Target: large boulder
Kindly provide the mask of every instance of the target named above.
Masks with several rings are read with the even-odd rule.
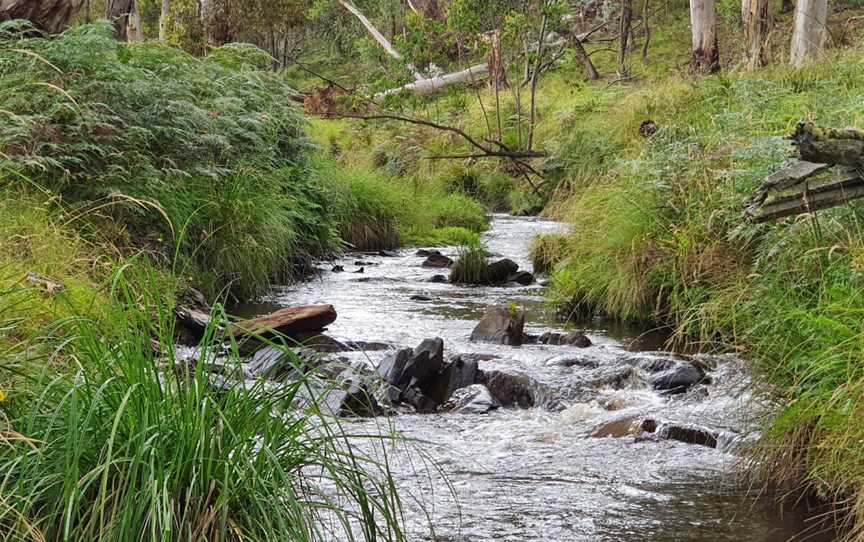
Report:
[[[420,385],[423,393],[439,404],[445,403],[455,391],[474,384],[478,370],[478,361],[467,355],[457,355],[439,371],[435,377]]]
[[[258,336],[267,339],[283,336],[291,338],[296,338],[304,334],[320,332],[337,319],[336,309],[331,305],[306,305],[300,306],[286,307],[270,314],[238,322],[231,327],[231,334],[236,338]]]
[[[530,286],[535,282],[535,278],[533,274],[527,271],[518,271],[507,278],[506,282],[518,284],[524,286]]]
[[[511,309],[505,306],[494,306],[489,308],[482,319],[472,331],[470,340],[517,346],[523,343],[525,315],[523,309]]]
[[[439,373],[443,366],[443,359],[444,347],[443,340],[439,338],[425,340],[414,349],[402,349],[386,357],[379,365],[377,370],[382,379],[391,385],[403,391],[413,385],[422,386],[433,377]]]
[[[523,408],[529,408],[540,405],[543,401],[541,385],[526,375],[506,373],[495,370],[478,372],[477,383],[484,385],[503,407],[517,406]]]
[[[386,411],[376,396],[373,384],[373,379],[358,367],[350,367],[343,370],[337,378],[337,384],[328,394],[325,399],[325,403],[331,412],[339,416],[371,417],[382,414]]]
[[[480,384],[474,384],[470,386],[456,390],[444,406],[444,411],[450,411],[479,414],[484,414],[501,407],[500,403],[492,395],[486,387]]]
[[[502,259],[488,264],[486,276],[487,280],[490,284],[502,284],[508,282],[509,278],[517,273],[520,267],[513,261],[509,259]]]
[[[194,308],[187,306],[178,306],[175,310],[177,325],[176,335],[175,340],[180,344],[188,346],[193,346],[198,344],[204,336],[206,330],[210,324],[210,316],[209,312],[198,308]]]

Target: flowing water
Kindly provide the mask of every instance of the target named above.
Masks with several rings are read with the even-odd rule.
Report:
[[[740,360],[730,356],[702,357],[701,362],[715,367],[710,385],[680,396],[663,396],[651,390],[638,370],[624,381],[597,386],[598,378],[623,366],[627,359],[662,356],[662,336],[594,321],[580,325],[594,343],[587,349],[552,345],[502,346],[469,342],[469,335],[489,305],[516,302],[526,308],[526,332],[537,333],[565,329],[543,302],[543,287],[466,287],[428,282],[439,270],[421,268],[422,259],[407,249],[394,256],[352,255],[332,263],[344,266],[344,273],[325,272],[306,283],[276,290],[265,305],[246,307],[247,312],[263,312],[274,305],[331,303],[340,315],[328,332],[338,339],[387,342],[400,346],[414,346],[427,337],[443,337],[447,353],[481,353],[500,358],[481,362],[481,370],[496,369],[530,376],[556,397],[555,404],[526,409],[500,409],[487,414],[398,415],[390,419],[352,422],[361,427],[390,424],[417,443],[389,451],[406,503],[406,523],[413,540],[460,541],[738,541],[835,540],[798,510],[781,513],[741,481],[737,445],[754,437],[755,415],[767,409],[754,392]],[[528,270],[528,244],[535,235],[561,230],[560,224],[537,219],[496,216],[484,240],[491,252],[514,260]],[[717,449],[673,440],[638,440],[630,422],[646,418],[694,424],[721,431]],[[548,360],[565,353],[596,361],[597,369],[548,365]],[[374,366],[387,352],[361,354]],[[455,257],[456,249],[441,251]]]

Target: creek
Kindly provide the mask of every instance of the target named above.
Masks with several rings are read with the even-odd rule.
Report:
[[[327,332],[339,340],[378,341],[411,347],[430,337],[443,337],[447,354],[474,353],[493,358],[480,362],[480,369],[527,375],[556,399],[529,408],[502,408],[488,413],[401,414],[390,418],[352,420],[358,431],[394,428],[413,441],[409,445],[393,447],[388,454],[405,502],[405,520],[412,540],[485,542],[485,541],[835,541],[836,534],[823,531],[800,510],[778,511],[769,496],[748,485],[741,474],[741,445],[756,438],[760,419],[771,408],[750,380],[743,361],[730,355],[690,357],[709,368],[710,383],[678,395],[663,395],[648,385],[649,376],[639,365],[641,359],[668,358],[674,355],[663,351],[664,336],[598,319],[578,323],[594,344],[587,348],[536,344],[517,347],[470,342],[472,329],[490,305],[516,303],[526,309],[526,333],[566,330],[544,299],[543,286],[470,287],[428,281],[442,270],[423,268],[415,250],[397,251],[389,256],[350,254],[331,264],[317,277],[301,284],[278,288],[261,303],[240,308],[247,314],[264,313],[276,306],[331,303],[340,315]],[[562,225],[546,220],[495,215],[484,241],[492,253],[515,260],[523,269],[530,269],[528,244],[538,234],[561,231]],[[707,428],[718,436],[716,448],[673,440],[640,437],[639,420],[647,419]],[[570,368],[547,362],[552,358],[570,354],[590,361]],[[387,352],[351,353],[374,367]],[[602,376],[625,366],[633,368],[626,378],[603,382]],[[330,272],[330,265],[342,265],[344,272]],[[456,248],[440,249],[453,258]]]

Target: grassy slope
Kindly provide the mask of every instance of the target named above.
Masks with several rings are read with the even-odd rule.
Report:
[[[754,361],[784,406],[759,447],[769,478],[788,488],[805,488],[839,503],[859,525],[864,524],[864,428],[859,423],[864,388],[862,316],[864,287],[861,263],[864,246],[860,225],[864,209],[859,203],[820,213],[815,221],[803,216],[768,225],[753,225],[743,222],[742,205],[766,175],[788,159],[789,145],[782,138],[801,118],[832,126],[861,126],[864,55],[856,50],[838,52],[798,72],[779,64],[749,76],[735,71],[697,81],[675,75],[615,90],[593,85],[573,101],[575,130],[549,128],[554,141],[588,142],[605,160],[576,165],[566,173],[574,183],[572,195],[552,209],[574,227],[566,246],[555,248],[554,294],[560,302],[602,311],[624,319],[642,319],[672,325],[678,341],[698,341],[703,347],[735,348]],[[654,119],[662,129],[647,142],[637,135],[641,120]],[[839,20],[856,14],[835,15]]]

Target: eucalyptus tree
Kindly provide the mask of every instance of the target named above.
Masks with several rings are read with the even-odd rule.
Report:
[[[793,66],[800,67],[815,57],[823,50],[827,32],[826,23],[828,6],[826,0],[798,0],[795,12],[793,33],[790,56],[790,61]]]
[[[720,68],[720,60],[717,30],[717,18],[715,8],[715,0],[690,0],[690,8],[692,43],[692,55],[691,66],[693,71],[699,73],[716,73]]]

